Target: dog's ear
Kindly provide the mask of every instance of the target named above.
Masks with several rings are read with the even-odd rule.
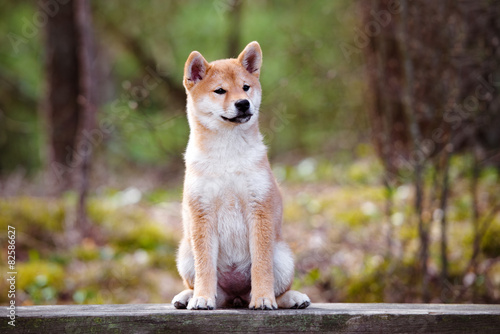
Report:
[[[248,72],[252,74],[258,78],[260,74],[260,70],[262,63],[262,52],[259,43],[254,41],[249,43],[241,53],[238,57],[238,60],[241,64]]]
[[[209,65],[203,56],[197,51],[193,51],[189,56],[185,64],[184,73],[184,81],[183,81],[185,89],[190,89],[197,83],[204,78],[207,72]]]

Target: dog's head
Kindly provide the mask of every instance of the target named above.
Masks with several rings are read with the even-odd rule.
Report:
[[[250,42],[236,59],[229,59],[219,60],[209,63],[205,59],[199,52],[193,51],[189,56],[185,65],[183,83],[188,96],[188,112],[206,127],[214,130],[226,126],[237,126],[245,123],[250,124],[256,123],[261,100],[261,87],[259,81],[260,70],[262,62],[262,53],[258,42]]]

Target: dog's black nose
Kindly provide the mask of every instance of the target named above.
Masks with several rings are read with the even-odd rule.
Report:
[[[236,101],[235,104],[236,109],[240,112],[245,112],[249,110],[250,104],[248,100],[246,99],[243,99]]]

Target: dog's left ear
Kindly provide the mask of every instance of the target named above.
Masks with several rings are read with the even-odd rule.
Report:
[[[187,89],[191,89],[193,86],[204,78],[209,67],[208,63],[202,55],[198,51],[193,51],[189,56],[185,64],[183,85]]]
[[[238,57],[238,60],[245,69],[250,73],[259,78],[261,65],[262,65],[262,52],[259,43],[254,41],[249,43],[241,53]]]

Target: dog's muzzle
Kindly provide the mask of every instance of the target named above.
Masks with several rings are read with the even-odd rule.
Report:
[[[220,117],[226,121],[227,121],[235,123],[244,123],[248,122],[253,115],[250,111],[250,103],[247,99],[243,99],[235,102],[235,106],[238,112],[236,116],[232,118],[227,118],[223,116]]]

